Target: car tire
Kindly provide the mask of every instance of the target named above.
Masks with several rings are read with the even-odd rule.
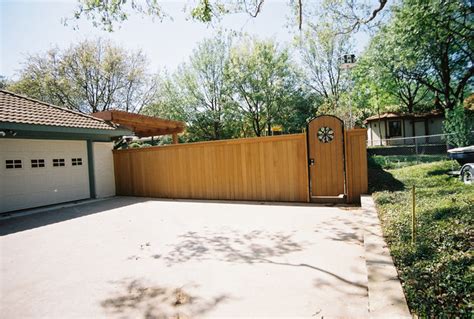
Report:
[[[461,173],[461,180],[467,185],[473,185],[474,173],[474,168],[469,166],[468,166],[464,168]]]

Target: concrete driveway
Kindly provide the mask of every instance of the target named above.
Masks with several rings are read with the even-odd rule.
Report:
[[[360,209],[277,204],[223,203],[180,201],[164,201],[142,198],[117,198],[0,221],[1,277],[0,312],[3,318],[39,317],[44,318],[88,318],[97,317],[138,318],[253,317],[363,318],[368,316],[367,268],[365,262]]]

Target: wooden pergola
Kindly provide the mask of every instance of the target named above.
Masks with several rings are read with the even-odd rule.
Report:
[[[185,128],[185,123],[178,121],[168,120],[156,117],[148,116],[116,110],[109,110],[107,111],[99,112],[91,114],[95,117],[118,124],[131,130],[139,137],[145,137],[165,135],[172,135],[174,145],[178,143],[178,138],[177,134],[183,132]]]

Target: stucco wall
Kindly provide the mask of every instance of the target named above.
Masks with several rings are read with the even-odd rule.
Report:
[[[95,185],[96,197],[99,198],[115,196],[115,187],[114,166],[112,150],[113,148],[113,143],[107,142],[94,142],[93,145],[94,172],[95,180]]]
[[[380,144],[380,139],[384,139],[386,135],[385,132],[385,124],[383,120],[379,121],[375,121],[368,124],[368,132],[367,130],[369,146],[379,146]],[[384,143],[383,145],[385,145],[385,140]]]
[[[442,118],[432,118],[434,119],[430,119],[428,123],[429,135],[442,134],[443,132],[443,123],[444,119]],[[441,137],[433,137],[429,138],[429,143],[442,143],[443,141]]]

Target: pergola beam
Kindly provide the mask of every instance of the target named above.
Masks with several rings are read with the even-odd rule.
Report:
[[[182,133],[185,129],[185,124],[182,122],[164,119],[121,111],[115,110],[111,110],[107,111],[99,112],[91,114],[95,117],[118,124],[131,130],[139,137],[143,137],[165,135],[173,135],[173,142],[177,142],[177,134]]]

